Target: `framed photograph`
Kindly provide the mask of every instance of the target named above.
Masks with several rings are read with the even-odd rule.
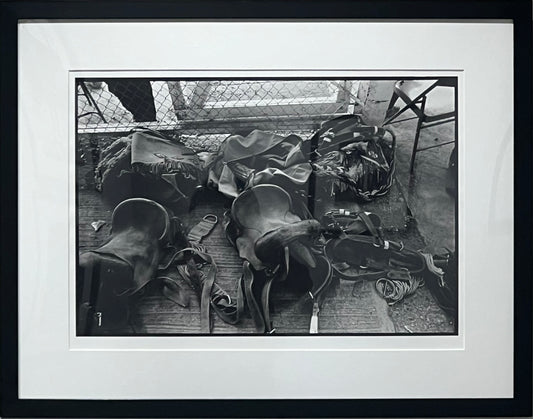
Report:
[[[382,2],[194,2],[2,2],[2,279],[2,417],[219,417],[531,416],[531,46],[531,5],[529,1],[435,2]]]

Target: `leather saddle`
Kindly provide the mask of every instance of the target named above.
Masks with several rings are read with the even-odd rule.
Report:
[[[195,234],[186,235],[180,221],[170,210],[156,202],[145,198],[133,198],[124,201],[117,205],[112,214],[112,233],[108,241],[98,248],[79,255],[76,288],[77,314],[77,335],[109,334],[130,326],[129,317],[130,297],[134,296],[152,280],[158,280],[162,288],[163,295],[170,300],[184,307],[188,306],[190,296],[186,288],[182,288],[175,277],[171,277],[174,272],[179,272],[179,277],[185,280],[200,299],[201,325],[203,333],[209,333],[211,329],[210,308],[226,322],[233,323],[237,321],[236,308],[227,293],[215,284],[216,266],[211,256],[191,244]],[[201,275],[197,268],[197,263],[209,265],[206,273]]]
[[[187,247],[187,241],[180,224],[166,208],[152,200],[141,198],[133,198],[124,201],[117,205],[112,214],[112,234],[108,241],[98,248],[79,255],[77,278],[77,333],[83,335],[98,334],[107,330],[120,328],[127,325],[129,314],[129,305],[128,298],[137,292],[153,279],[165,248],[171,244],[177,247]]]
[[[379,218],[374,214],[362,212],[353,213],[343,210],[328,212],[322,219],[325,231],[325,236],[329,238],[324,248],[324,253],[331,262],[334,275],[339,278],[358,282],[362,280],[376,281],[375,285],[378,292],[391,305],[416,291],[423,283],[431,290],[441,308],[454,318],[457,319],[457,282],[456,261],[452,252],[441,255],[434,255],[405,247],[404,243],[385,239]]]
[[[268,184],[253,186],[241,193],[233,202],[231,209],[231,219],[225,228],[228,238],[238,250],[240,257],[244,259],[243,274],[239,284],[239,289],[256,326],[257,332],[270,333],[274,331],[270,318],[269,306],[270,290],[273,283],[286,280],[290,275],[289,268],[292,262],[307,270],[307,276],[312,284],[309,295],[313,301],[313,314],[311,332],[317,333],[318,311],[323,297],[323,293],[331,279],[331,266],[316,245],[322,231],[321,223],[313,219],[303,219],[292,211],[292,199],[287,192],[279,186]]]

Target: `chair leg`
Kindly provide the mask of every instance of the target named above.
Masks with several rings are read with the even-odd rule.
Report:
[[[414,169],[414,164],[418,148],[418,144],[420,135],[421,128],[424,121],[424,116],[426,100],[426,99],[425,95],[421,100],[421,107],[420,105],[421,114],[419,117],[416,130],[414,142],[412,152],[410,166],[410,174],[412,174]]]
[[[102,119],[103,123],[107,123],[107,122],[96,101],[86,86],[84,81],[80,81],[79,84],[85,97],[86,97],[90,105],[94,108],[101,119]]]

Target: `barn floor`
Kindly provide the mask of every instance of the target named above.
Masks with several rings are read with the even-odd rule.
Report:
[[[409,177],[408,168],[414,125],[411,121],[395,125],[398,141],[396,181],[388,195],[361,206],[364,210],[374,212],[381,217],[386,236],[392,240],[402,240],[407,247],[435,252],[447,247],[454,250],[454,201],[444,190],[447,161],[450,151],[450,147],[439,147],[417,155],[415,174]],[[390,306],[378,295],[372,282],[355,283],[336,279],[320,311],[319,333],[335,334],[454,333],[456,328],[435,302],[429,291],[423,287],[403,301]],[[189,307],[183,308],[164,297],[157,283],[153,282],[146,287],[133,306],[131,328],[114,332],[118,334],[200,334],[200,318],[197,298],[191,298]],[[94,163],[86,160],[86,164],[78,166],[78,218],[79,222],[78,241],[80,252],[97,247],[108,238],[112,208],[102,202],[100,194],[94,190],[91,180]],[[273,288],[271,296],[272,320],[278,334],[304,334],[308,332],[311,313],[311,303],[304,299],[305,292],[280,284]],[[217,283],[231,295],[235,295],[235,284],[242,272],[242,262],[236,250],[228,243],[220,221],[211,234],[202,242],[218,265]],[[193,208],[179,215],[186,227],[191,229],[205,214],[216,214],[221,221],[227,203],[218,193],[207,191],[199,195]],[[212,314],[213,334],[254,334],[255,329],[251,318],[246,317],[237,325],[227,324]],[[453,134],[453,125],[427,129],[421,141],[444,141]],[[317,211],[324,212],[332,208],[356,209],[354,202],[332,202]],[[97,233],[91,226],[91,222],[105,220],[105,224]],[[110,138],[92,137],[93,144]]]

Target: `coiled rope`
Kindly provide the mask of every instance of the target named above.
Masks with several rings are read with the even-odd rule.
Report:
[[[424,285],[424,279],[419,277],[411,277],[407,280],[399,279],[381,278],[377,280],[375,286],[378,293],[386,300],[389,305],[393,305],[402,300],[407,296],[415,293],[417,289]]]

